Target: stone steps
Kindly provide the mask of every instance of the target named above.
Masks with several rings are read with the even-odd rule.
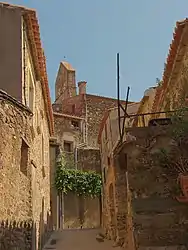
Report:
[[[183,249],[187,245],[188,233],[188,212],[184,212],[186,207],[171,199],[162,200],[161,198],[156,197],[154,198],[136,200],[134,208],[133,222],[134,226],[134,235],[136,244],[138,247],[138,249],[145,250],[158,250]]]
[[[183,246],[176,245],[174,246],[153,246],[143,247],[139,247],[138,250],[186,250],[187,248],[188,247],[181,245]]]

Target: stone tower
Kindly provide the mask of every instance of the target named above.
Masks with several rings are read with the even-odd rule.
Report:
[[[59,68],[59,69],[56,80],[55,87],[55,95],[56,103],[61,103],[61,101],[70,97],[76,96],[76,84],[75,75],[75,71],[69,63],[65,62],[61,62]]]

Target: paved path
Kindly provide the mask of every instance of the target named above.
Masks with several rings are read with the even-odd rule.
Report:
[[[44,249],[45,250],[51,249],[52,250],[111,250],[115,248],[112,247],[113,243],[114,242],[105,240],[101,242],[99,242],[96,238],[96,237],[99,232],[99,230],[95,229],[67,229],[69,230],[64,230],[61,232],[56,232],[52,235],[51,239],[47,245]],[[120,248],[116,247],[115,250],[120,250]]]

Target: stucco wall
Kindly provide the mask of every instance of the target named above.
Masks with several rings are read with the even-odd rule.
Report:
[[[64,227],[67,228],[81,228],[79,227],[88,228],[96,228],[100,227],[101,219],[101,200],[99,196],[99,198],[95,198],[87,197],[86,198],[80,197],[73,193],[69,193],[66,195],[64,195]],[[78,152],[78,157],[77,168],[86,171],[90,170],[95,171],[100,174],[101,173],[100,162],[100,154],[99,150],[93,149],[79,149]]]
[[[22,98],[22,90],[21,86],[22,82],[22,49],[21,51],[22,45],[22,30],[21,25],[22,19],[20,10],[15,8],[7,8],[1,5],[0,8],[0,35],[1,39],[0,46],[0,88],[14,97],[21,102]]]

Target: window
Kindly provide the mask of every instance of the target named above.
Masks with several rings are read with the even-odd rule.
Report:
[[[107,157],[108,166],[109,168],[111,164],[110,157]]]
[[[105,139],[107,139],[107,126],[105,122]]]
[[[103,171],[103,175],[104,183],[106,183],[106,168],[104,166]]]
[[[34,87],[31,75],[31,74],[30,70],[28,74],[29,76],[28,83],[29,89],[29,93],[28,100],[29,98],[28,102],[28,106],[33,113],[34,105]]]
[[[21,153],[20,168],[20,170],[23,174],[27,176],[28,159],[29,149],[29,147],[23,139],[22,138]]]
[[[71,124],[74,128],[79,128],[79,122],[74,120],[73,121],[72,119]]]
[[[44,137],[42,134],[42,141],[41,145],[42,143],[41,150],[41,154],[42,162],[42,166],[44,166]]]
[[[75,110],[76,106],[74,103],[72,106],[72,113],[75,114]]]
[[[72,152],[72,143],[70,142],[64,141],[64,151],[67,152]]]

